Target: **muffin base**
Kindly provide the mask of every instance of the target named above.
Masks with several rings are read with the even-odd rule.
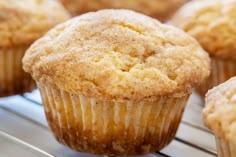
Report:
[[[218,153],[218,157],[235,157],[236,152],[236,148],[235,150],[236,146],[235,145],[219,137],[216,137],[217,147]]]
[[[23,47],[5,48],[0,48],[0,97],[8,96],[16,94],[21,94],[28,91],[31,91],[36,88],[36,85],[30,75],[24,72],[22,68],[22,59],[26,50],[29,46],[21,46]]]
[[[212,56],[211,61],[211,66],[212,68],[211,73],[208,79],[203,82],[197,89],[197,91],[200,95],[200,96],[204,98],[207,91],[215,86],[216,86],[226,81],[231,78],[231,77],[236,76],[236,61],[234,60],[230,60],[214,58]]]
[[[47,87],[38,83],[44,106],[46,115],[49,125],[57,140],[61,143],[81,152],[84,152],[103,155],[139,155],[157,151],[161,149],[168,144],[174,138],[182,116],[189,95],[180,98],[164,97],[154,100],[144,100],[140,102],[134,102],[126,100],[120,101],[115,101],[92,98],[86,97],[82,95],[70,93],[47,85]]]

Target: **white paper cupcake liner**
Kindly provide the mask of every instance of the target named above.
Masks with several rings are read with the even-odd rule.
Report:
[[[231,78],[231,77],[236,76],[236,61],[232,60],[219,59],[215,58],[211,58],[211,66],[212,68],[210,76],[197,90],[199,94],[203,97],[204,97],[208,90],[226,81]]]
[[[159,150],[168,144],[174,137],[182,116],[187,100],[189,96],[178,98],[165,97],[155,101],[145,100],[138,102],[134,102],[126,100],[122,101],[113,101],[91,98],[86,97],[82,95],[70,93],[57,89],[51,87],[47,87],[38,83],[38,86],[40,90],[48,122],[51,129],[58,141],[76,150],[89,153],[111,155],[128,155],[143,154]]]
[[[26,46],[22,47],[8,48],[0,48],[0,97],[3,96],[7,96],[15,94],[21,94],[27,91],[30,91],[36,87],[35,83],[34,82],[31,78],[29,74],[25,73],[22,68],[22,59],[27,48]]]
[[[218,157],[235,157],[236,153],[236,145],[233,144],[229,142],[228,141],[218,137],[216,137],[217,145],[218,153]]]

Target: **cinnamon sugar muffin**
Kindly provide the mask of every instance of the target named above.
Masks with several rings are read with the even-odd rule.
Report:
[[[53,0],[13,0],[1,0],[0,3],[0,62],[0,96],[7,96],[15,94],[20,94],[25,92],[30,91],[35,88],[35,84],[30,75],[24,72],[22,68],[22,59],[24,54],[26,50],[32,43],[34,41],[41,36],[54,25],[67,19],[69,16],[65,9],[57,2]]]
[[[236,151],[236,128],[235,124],[236,120],[236,77],[234,77],[226,82],[216,87],[215,87],[207,93],[206,98],[206,106],[203,111],[203,118],[206,126],[215,134],[217,142],[218,154],[219,157],[235,157]]]
[[[23,58],[23,66],[25,71],[30,73],[36,81],[41,93],[45,110],[50,127],[58,141],[76,150],[95,154],[118,155],[128,155],[143,154],[160,150],[171,141],[174,137],[187,101],[193,87],[199,83],[209,75],[209,59],[207,54],[194,39],[183,32],[170,26],[165,25],[147,16],[128,10],[103,10],[97,12],[84,14],[56,27],[32,45]]]
[[[202,96],[206,94],[207,90],[223,82],[236,75],[236,43],[235,45],[236,37],[236,0],[207,0],[209,1],[202,0],[198,0],[190,2],[181,8],[174,17],[172,21],[173,24],[187,32],[198,40],[204,49],[210,54],[212,62],[211,61],[212,71],[210,77],[200,86],[198,90]]]
[[[111,8],[116,9],[120,9],[124,8],[127,9],[131,9],[140,12],[158,19],[162,21],[164,21],[168,20],[177,9],[186,2],[189,0],[116,0],[118,1],[112,0],[60,0],[64,5],[72,14],[73,15],[77,15],[91,11],[96,11],[102,9],[107,9]]]

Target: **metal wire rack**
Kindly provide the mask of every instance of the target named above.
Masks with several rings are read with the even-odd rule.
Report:
[[[0,157],[17,157],[21,156],[28,157],[97,157],[93,155],[76,152],[56,142],[47,125],[40,97],[38,90],[33,91],[35,92],[24,94],[26,95],[9,97],[0,99]],[[216,157],[217,155],[214,135],[205,128],[202,123],[201,112],[202,108],[200,99],[194,93],[189,101],[176,136],[172,143],[159,152],[142,156],[145,157]]]

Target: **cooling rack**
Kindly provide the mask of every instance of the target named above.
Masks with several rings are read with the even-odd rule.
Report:
[[[76,152],[60,144],[55,140],[48,127],[41,102],[39,91],[37,89],[31,93],[27,93],[19,97],[19,95],[0,99],[0,157],[66,157],[97,157],[93,155]],[[175,139],[165,148],[159,152],[142,156],[145,157],[216,157],[217,155],[214,135],[205,128],[202,123],[201,110],[202,110],[201,101],[195,93],[190,99],[184,114]]]

